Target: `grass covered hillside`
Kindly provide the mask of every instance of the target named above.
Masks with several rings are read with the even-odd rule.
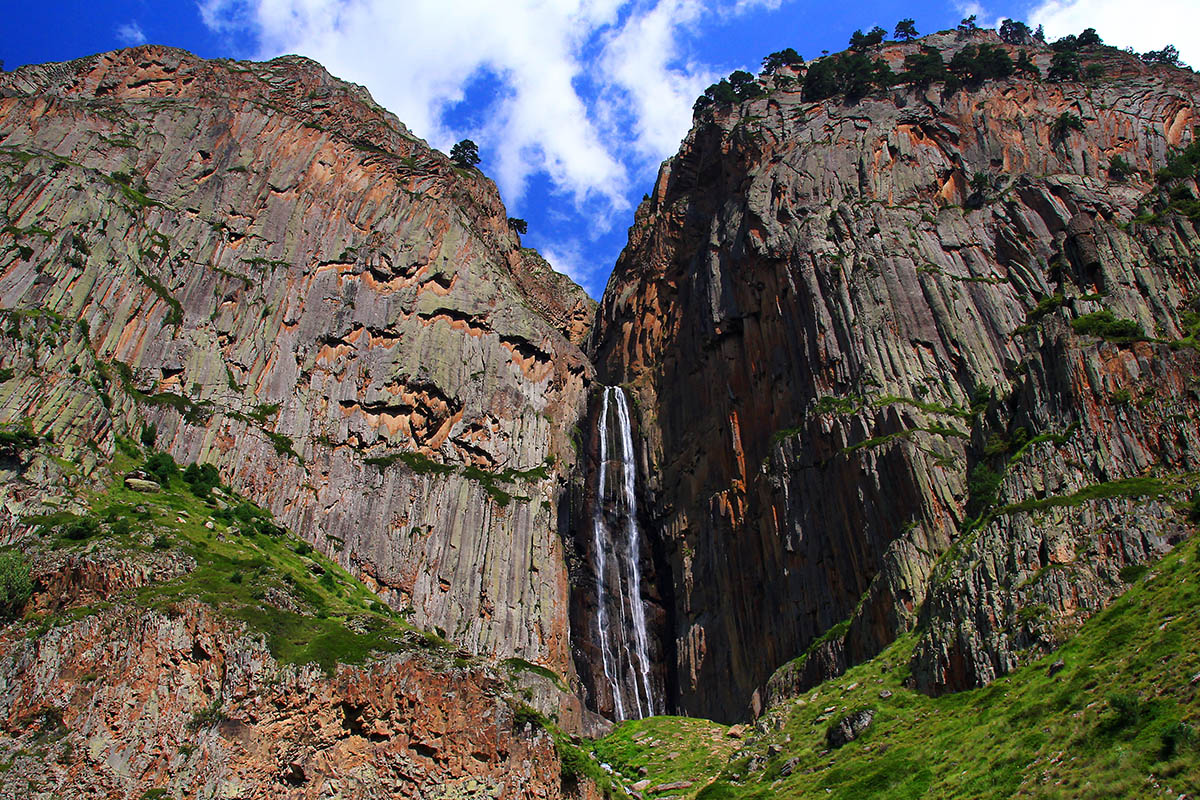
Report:
[[[78,586],[27,610],[24,621],[45,629],[118,600],[158,610],[169,610],[173,604],[194,599],[264,635],[274,657],[282,663],[316,663],[329,672],[338,663],[361,663],[370,652],[391,652],[414,646],[449,647],[434,634],[416,630],[346,571],[274,522],[270,513],[223,486],[211,466],[190,465],[183,470],[166,454],[143,449],[128,439],[119,439],[110,479],[75,499],[87,505],[86,514],[62,512],[22,519],[35,533],[20,547],[32,556],[34,578],[52,588],[60,560],[88,557],[114,560],[132,574],[142,565],[166,566],[155,577],[167,580],[131,580],[138,586],[82,605]],[[15,548],[7,551],[7,561],[17,563],[23,559]],[[147,478],[123,479],[129,473]]]
[[[932,699],[906,687],[914,635],[906,635],[875,659],[767,712],[753,727],[741,728],[679,718],[656,718],[625,723],[595,745],[595,753],[631,782],[646,780],[646,797],[747,798],[1011,798],[1175,798],[1200,796],[1200,539],[1194,535],[1165,558],[1133,578],[1133,586],[1060,649],[983,688]],[[828,731],[847,716],[865,710],[873,712],[873,721],[858,738],[835,749],[827,739]]]

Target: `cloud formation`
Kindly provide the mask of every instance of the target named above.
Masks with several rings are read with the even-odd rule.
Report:
[[[660,0],[657,5],[640,14],[631,15],[622,26],[607,38],[597,66],[606,83],[605,97],[610,98],[604,117],[610,121],[610,127],[632,130],[631,144],[638,154],[647,159],[660,160],[678,149],[680,140],[690,124],[692,103],[718,76],[702,65],[691,60],[676,68],[670,66],[681,58],[677,38],[680,29],[698,24],[705,10],[700,0]],[[613,135],[620,136],[622,130],[613,130]]]
[[[131,47],[141,45],[147,43],[147,38],[136,20],[133,20],[117,27],[115,31],[116,38],[122,45]]]
[[[566,196],[575,208],[597,213],[597,229],[608,230],[614,215],[630,208],[626,193],[631,173],[644,173],[674,151],[690,125],[692,101],[716,77],[708,67],[687,58],[680,43],[705,15],[777,8],[782,0],[557,0],[405,0],[200,0],[201,17],[212,30],[249,32],[257,43],[256,58],[296,52],[316,59],[337,76],[367,85],[378,101],[441,150],[465,136],[476,140],[507,201],[518,205],[531,176],[544,172],[556,193]],[[473,111],[467,124],[453,111],[469,97]]]
[[[1120,47],[1131,47],[1140,52],[1162,49],[1166,44],[1175,44],[1183,60],[1194,67],[1200,66],[1200,5],[1194,0],[1143,0],[1134,4],[1124,0],[1047,0],[1034,8],[1027,19],[1030,25],[1043,25],[1048,39],[1052,40],[1070,34],[1077,34],[1089,27],[1095,28],[1108,44]]]

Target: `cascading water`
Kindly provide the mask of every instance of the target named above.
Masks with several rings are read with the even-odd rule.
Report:
[[[614,716],[619,720],[649,716],[662,712],[653,684],[649,652],[645,603],[641,592],[640,543],[636,499],[636,469],[628,401],[621,387],[604,387],[598,421],[599,455],[593,528],[593,564],[597,581],[597,622],[604,677],[612,694]],[[619,469],[619,480],[608,482],[608,472],[614,468]],[[615,439],[615,453],[610,452],[610,430]]]

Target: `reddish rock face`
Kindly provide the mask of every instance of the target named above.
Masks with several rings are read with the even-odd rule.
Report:
[[[193,602],[162,613],[118,605],[32,637],[21,623],[0,630],[0,677],[6,689],[0,700],[0,745],[9,767],[0,774],[0,796],[138,798],[157,788],[174,797],[263,798],[519,798],[598,797],[590,784],[564,787],[553,740],[541,729],[516,726],[502,682],[486,667],[454,668],[448,656],[420,652],[391,656],[364,667],[341,667],[331,676],[316,667],[300,668],[277,665],[260,638],[243,635],[236,625]]]
[[[288,56],[266,64],[203,60],[172,48],[145,47],[0,74],[0,309],[4,316],[2,363],[17,373],[0,391],[0,421],[33,419],[83,465],[79,476],[47,462],[33,469],[43,484],[84,483],[96,463],[112,458],[115,434],[137,438],[144,422],[158,425],[157,445],[181,462],[213,462],[223,477],[428,628],[438,627],[471,652],[525,658],[570,673],[567,585],[557,519],[560,480],[575,459],[568,435],[582,407],[591,367],[577,346],[587,334],[595,303],[517,240],[494,185],[477,170],[457,170],[355,86],[336,80],[310,60]],[[13,482],[0,489],[6,501],[36,507],[39,492]],[[19,535],[5,516],[0,537]]]
[[[678,155],[664,164],[603,298],[593,354],[602,382],[631,385],[640,410],[647,506],[670,562],[679,710],[726,720],[739,718],[773,671],[831,631],[812,663],[797,663],[768,688],[768,696],[821,678],[875,652],[927,615],[913,673],[930,692],[976,685],[1010,669],[1022,649],[1046,647],[1123,586],[1117,570],[1162,552],[1179,533],[1179,521],[1130,483],[1117,500],[1087,500],[1046,512],[1005,510],[1011,503],[1070,496],[1087,487],[1149,475],[1167,482],[1197,468],[1196,352],[1158,342],[1110,343],[1071,328],[1070,320],[1104,308],[1166,341],[1180,339],[1198,287],[1196,223],[1177,216],[1155,226],[1134,221],[1170,151],[1193,140],[1200,80],[1188,71],[1148,67],[1118,51],[1102,48],[1082,56],[1104,70],[1095,85],[1007,79],[952,93],[901,87],[854,101],[804,102],[799,92],[769,83],[766,97],[701,113]],[[951,51],[993,34],[934,36],[921,41]],[[1118,154],[1141,173],[1120,181],[1110,176],[1109,160]],[[887,45],[882,56],[898,65],[914,45]],[[1079,116],[1083,131],[1055,127],[1063,113]],[[1049,51],[1028,48],[1046,73]]]

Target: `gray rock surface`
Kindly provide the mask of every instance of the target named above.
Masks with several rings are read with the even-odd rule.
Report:
[[[213,462],[226,480],[377,589],[388,602],[472,652],[523,657],[569,673],[566,575],[556,517],[563,476],[575,457],[568,437],[592,370],[579,349],[595,306],[580,289],[519,243],[493,184],[476,170],[457,170],[355,86],[339,81],[309,60],[288,56],[265,64],[202,60],[182,51],[150,46],[0,73],[0,322],[0,366],[15,371],[0,387],[0,421],[55,435],[70,469],[47,458],[4,489],[0,529],[11,535],[20,515],[54,494],[67,504],[98,462],[112,457],[116,434],[136,438],[144,423],[157,424],[157,444],[181,462]]]

